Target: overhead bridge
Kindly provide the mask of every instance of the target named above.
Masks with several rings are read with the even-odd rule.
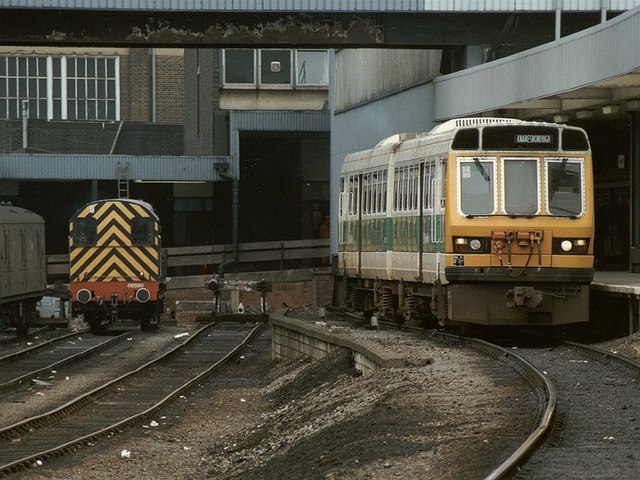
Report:
[[[80,2],[76,0],[7,0],[0,5],[0,42],[5,45],[116,46],[219,46],[254,46],[341,47],[396,47],[439,48],[450,46],[510,44],[522,47],[541,44],[594,25],[637,5],[636,0],[587,0],[579,2],[560,2],[553,0],[533,0],[526,2],[503,0],[468,1],[442,0],[435,2],[420,0],[327,0],[320,1],[270,0],[161,0],[91,0]]]

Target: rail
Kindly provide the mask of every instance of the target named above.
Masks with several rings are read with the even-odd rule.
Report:
[[[228,271],[252,271],[300,268],[306,268],[310,266],[328,264],[328,258],[330,254],[330,239],[310,239],[308,240],[298,240],[242,243],[238,244],[238,264],[228,266]],[[178,247],[171,247],[162,249],[163,256],[166,260],[167,274],[173,276],[193,274],[214,273],[219,265],[228,260],[233,259],[233,249],[231,244]],[[47,256],[47,278],[51,280],[68,278],[68,254],[52,254]]]

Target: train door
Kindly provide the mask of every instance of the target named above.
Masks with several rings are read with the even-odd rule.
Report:
[[[351,274],[360,273],[361,230],[360,206],[361,200],[361,176],[356,174],[343,177],[341,181],[339,235],[340,265],[344,271]]]

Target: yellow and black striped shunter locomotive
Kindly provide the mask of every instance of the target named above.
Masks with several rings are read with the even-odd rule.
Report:
[[[92,332],[103,334],[113,323],[124,320],[138,321],[142,330],[150,330],[157,327],[163,307],[164,285],[164,275],[161,258],[160,229],[159,220],[151,205],[140,200],[124,199],[108,199],[90,202],[77,211],[69,221],[69,257],[70,291],[74,314],[82,313]]]

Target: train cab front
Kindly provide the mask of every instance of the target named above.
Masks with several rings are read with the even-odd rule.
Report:
[[[553,229],[542,226],[527,229],[523,224],[523,228],[488,228],[479,235],[458,235],[451,236],[451,251],[446,260],[445,273],[450,295],[448,316],[452,321],[490,325],[553,325],[588,321],[588,308],[589,286],[594,274],[590,226]]]

